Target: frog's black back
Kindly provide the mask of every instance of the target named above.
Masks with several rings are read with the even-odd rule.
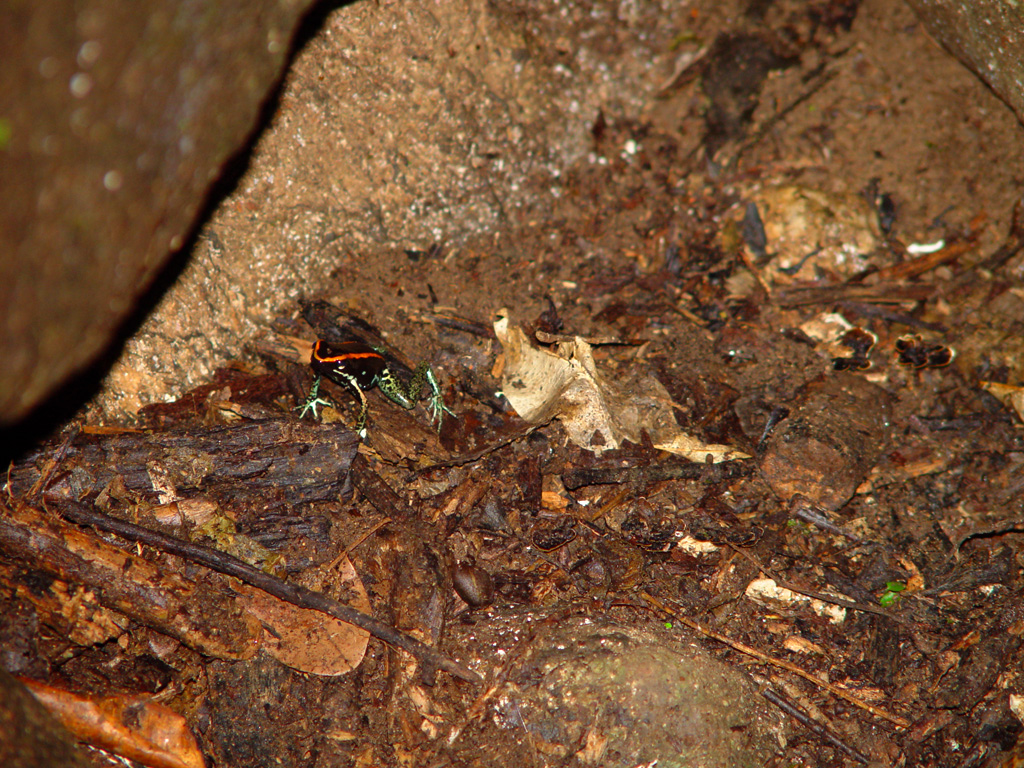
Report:
[[[387,363],[383,356],[371,347],[361,342],[354,341],[330,344],[322,339],[314,345],[310,363],[315,372],[343,386],[356,386],[361,390],[368,390],[374,387],[380,374],[386,369]]]

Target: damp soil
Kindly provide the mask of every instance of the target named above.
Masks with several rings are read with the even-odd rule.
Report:
[[[183,713],[213,765],[860,765],[989,765],[1014,748],[1021,728],[1009,699],[1023,685],[1021,551],[1024,475],[1022,415],[992,393],[1021,384],[1024,343],[1024,221],[1014,217],[1021,190],[1022,129],[1007,108],[932,42],[905,6],[878,2],[773,5],[735,21],[694,12],[695,31],[672,42],[678,61],[644,110],[601,113],[588,122],[590,148],[552,179],[547,172],[525,179],[516,209],[481,234],[334,253],[332,274],[277,310],[277,318],[240,359],[184,398],[143,408],[134,428],[188,432],[249,419],[293,420],[313,378],[300,345],[336,333],[384,347],[396,372],[428,361],[450,411],[435,431],[425,406],[405,411],[373,389],[360,460],[345,452],[329,499],[254,488],[240,474],[217,499],[244,537],[279,558],[287,578],[329,589],[342,550],[366,588],[375,614],[482,675],[477,685],[428,668],[373,638],[355,669],[333,677],[304,674],[263,652],[248,661],[212,660],[174,641],[112,639],[72,651],[31,616],[6,633],[23,669],[96,690],[131,688],[154,692]],[[540,347],[555,353],[559,340],[587,339],[602,378],[622,382],[642,368],[664,385],[679,429],[705,443],[730,446],[748,457],[714,464],[656,449],[647,435],[617,447],[573,444],[558,417],[528,425],[502,396],[504,354],[491,325],[501,309]],[[113,515],[128,515],[151,497],[106,478],[102,505]],[[328,418],[354,426],[359,403],[348,389],[327,381]],[[241,185],[217,221],[233,229],[259,190]],[[79,441],[104,441],[119,424],[87,425]],[[279,236],[253,227],[252,252],[282,244]],[[355,461],[367,461],[375,481],[347,481]],[[277,153],[280,175],[299,174],[298,160]],[[44,466],[52,445],[25,463]]]

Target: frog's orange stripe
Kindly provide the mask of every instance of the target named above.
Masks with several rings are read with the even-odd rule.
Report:
[[[341,362],[348,360],[371,358],[383,359],[383,355],[375,351],[359,352],[348,353],[327,357],[322,356],[320,349],[324,343],[323,340],[318,340],[315,344],[313,350],[313,355],[316,360],[323,363],[332,362]]]
[[[364,353],[354,353],[346,354],[330,357],[322,357],[317,353],[317,360],[321,362],[338,362],[346,360],[368,358],[372,358],[383,359],[383,356],[377,353],[369,352]]]

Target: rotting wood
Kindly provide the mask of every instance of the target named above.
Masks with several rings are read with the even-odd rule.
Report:
[[[463,666],[423,643],[375,618],[321,594],[300,586],[285,582],[224,553],[167,536],[95,511],[82,503],[61,501],[60,512],[67,520],[113,533],[126,539],[151,546],[238,579],[297,606],[322,612],[366,630],[379,639],[413,655],[427,667],[444,670],[461,679],[474,683],[483,681],[479,674]]]
[[[352,462],[351,471],[353,484],[360,492],[380,514],[400,521],[408,519],[413,516],[414,512],[404,500],[400,498],[373,469],[367,459],[359,454]]]
[[[443,635],[445,622],[444,607],[446,593],[451,593],[451,586],[442,557],[434,546],[439,532],[436,526],[426,525],[414,509],[399,496],[375,470],[363,455],[359,455],[352,463],[352,479],[355,486],[377,511],[396,522],[376,554],[384,570],[392,574],[387,596],[387,609],[395,626],[416,634],[428,642],[436,644]],[[416,669],[414,665],[391,663],[389,667],[389,687],[393,693],[403,687]],[[418,676],[427,686],[432,685],[437,666],[422,658]]]
[[[358,448],[358,437],[345,426],[305,423],[289,418],[201,428],[187,427],[156,433],[127,432],[100,436],[82,435],[66,448],[66,454],[46,491],[79,498],[100,492],[115,478],[128,490],[157,502],[164,495],[188,496],[200,492],[222,502],[259,496],[270,503],[287,488],[286,502],[333,500],[350,494],[347,469]],[[14,496],[26,495],[46,473],[46,460],[51,457],[52,446],[46,446],[11,467],[9,489]]]
[[[129,553],[60,519],[25,504],[0,504],[0,552],[36,570],[53,575],[63,581],[84,586],[100,605],[114,610],[179,641],[205,655],[231,660],[250,659],[257,650],[262,632],[259,622],[236,608],[233,593],[208,581],[201,587],[177,573],[170,573],[153,563]]]
[[[647,485],[668,480],[705,480],[715,482],[747,476],[753,473],[755,468],[754,463],[748,460],[737,460],[711,465],[685,461],[671,460],[647,466],[573,468],[562,474],[562,482],[569,491],[584,486],[602,484],[636,483],[642,485]]]

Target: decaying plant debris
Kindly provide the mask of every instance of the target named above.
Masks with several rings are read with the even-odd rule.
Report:
[[[301,692],[306,702],[328,696],[330,676],[373,673],[382,696],[413,708],[430,743],[465,750],[489,707],[506,721],[525,707],[538,722],[551,722],[580,760],[611,752],[642,760],[659,742],[637,747],[626,730],[572,725],[553,697],[619,696],[586,681],[595,669],[586,665],[567,679],[539,655],[551,621],[594,612],[630,623],[669,619],[769,665],[758,679],[791,714],[811,707],[807,695],[830,695],[860,707],[876,732],[894,724],[913,733],[936,726],[909,701],[881,700],[881,666],[837,686],[811,674],[828,638],[850,630],[916,638],[916,644],[964,643],[964,635],[951,629],[949,600],[980,585],[1004,583],[1011,573],[1006,553],[922,565],[878,526],[864,502],[904,492],[908,481],[985,470],[989,503],[1014,496],[1013,459],[994,474],[986,462],[965,465],[940,444],[961,430],[898,413],[903,398],[823,358],[819,373],[792,394],[778,414],[762,408],[748,430],[731,426],[735,458],[718,462],[670,458],[646,433],[610,448],[577,447],[546,414],[524,423],[509,405],[471,401],[495,368],[444,389],[459,417],[443,423],[440,437],[425,425],[425,411],[405,412],[372,393],[371,432],[362,447],[350,427],[355,401],[339,386],[332,424],[301,420],[292,409],[311,377],[299,354],[309,342],[264,344],[273,372],[226,371],[217,384],[150,413],[150,429],[72,431],[11,467],[0,543],[14,600],[28,600],[42,625],[65,628],[64,639],[25,657],[25,672],[72,649],[125,644],[143,657],[157,651],[169,681],[188,669],[192,678],[215,661],[266,666],[266,656],[313,675]],[[734,626],[740,612],[786,626],[799,617],[805,629],[788,635],[783,648],[805,655],[802,663],[697,618],[735,588],[750,602],[719,625]],[[338,307],[315,301],[305,309],[310,335],[366,326]],[[323,614],[282,613],[234,579],[364,628],[350,639]],[[178,709],[195,719],[221,685],[178,683]],[[627,642],[625,659],[671,659],[676,652],[645,634]],[[468,605],[456,598],[452,580],[475,572],[487,575],[487,596]],[[865,751],[819,723],[811,730],[851,761],[866,759]],[[767,735],[779,726],[761,705],[743,719],[740,733]],[[1009,413],[990,409],[988,441],[1017,440]],[[650,708],[707,706],[652,689],[640,699]],[[626,346],[587,366],[600,384],[603,366],[628,364],[636,349]],[[958,549],[1014,528],[994,527],[948,534]],[[551,313],[517,332],[540,349],[555,336],[537,328],[556,319]],[[990,642],[971,641],[992,660],[1013,652],[1005,639]],[[220,761],[240,748],[229,739],[200,743]],[[485,691],[468,720],[445,715],[473,702],[475,682]],[[803,674],[820,689],[799,694],[785,674]],[[727,747],[735,754],[768,754],[767,741]],[[880,589],[899,584],[899,603],[879,608]],[[790,342],[836,354],[825,331],[820,340]],[[789,552],[796,568],[766,562],[773,550]],[[880,365],[889,377],[906,375],[896,357]],[[712,591],[691,579],[717,573]],[[261,689],[257,677],[239,686],[251,696]],[[827,567],[798,565],[810,556],[833,563]],[[359,618],[346,603],[387,620]],[[853,354],[872,355],[873,337]],[[130,641],[139,631],[164,640]],[[979,701],[986,695],[982,682],[971,681]],[[742,572],[764,577],[744,587]],[[787,518],[804,529],[778,527]],[[958,611],[977,612],[960,598]],[[900,433],[899,418],[915,428]],[[765,343],[756,331],[747,344]]]
[[[997,200],[1016,215],[996,216],[994,196],[960,198],[954,210],[899,181],[924,172],[886,144],[862,156],[835,138],[852,119],[858,134],[897,117],[899,99],[848,83],[881,63],[866,41],[827,14],[779,25],[787,34],[732,32],[681,57],[647,124],[602,115],[592,125],[593,151],[558,178],[534,180],[537,210],[510,212],[506,231],[458,241],[340,256],[335,281],[282,308],[248,356],[172,402],[149,404],[130,425],[77,421],[10,465],[0,515],[0,647],[5,669],[47,688],[64,718],[86,708],[86,733],[145,709],[138,728],[105,748],[136,756],[182,717],[189,739],[153,764],[271,765],[708,765],[1011,765],[1021,729],[1015,707],[1022,684],[1020,550],[1024,498],[1022,212],[1018,190]],[[316,338],[351,339],[380,349],[399,378],[427,360],[453,413],[436,430],[424,405],[405,411],[371,390],[367,439],[353,434],[359,404],[347,388],[327,382],[321,421],[298,415],[312,382],[308,351]],[[868,162],[882,165],[884,180],[867,183]]]

